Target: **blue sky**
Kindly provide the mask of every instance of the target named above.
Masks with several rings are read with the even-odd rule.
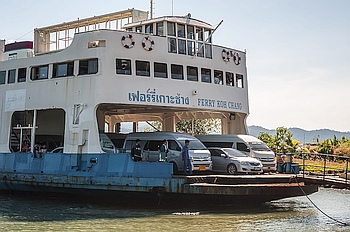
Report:
[[[242,50],[247,50],[247,61],[250,107],[250,114],[247,121],[248,125],[258,125],[271,129],[281,126],[292,127],[300,127],[307,130],[327,128],[342,131],[350,131],[350,80],[348,76],[350,72],[350,43],[350,1],[343,0],[324,1],[320,0],[174,0],[155,0],[154,17],[172,14],[172,1],[174,15],[186,15],[189,11],[193,17],[210,23],[215,26],[223,19],[223,23],[214,35],[214,43]],[[1,11],[0,38],[8,40],[32,40],[34,28],[41,27],[92,16],[133,8],[144,10],[149,10],[149,0],[122,1],[118,0],[79,0],[73,1],[62,0],[58,1],[38,0],[14,0],[2,2]]]

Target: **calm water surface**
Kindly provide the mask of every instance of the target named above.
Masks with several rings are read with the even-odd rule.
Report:
[[[350,231],[350,226],[343,226],[327,218],[312,206],[310,202],[304,197],[291,198],[277,201],[257,207],[248,208],[231,206],[227,207],[208,208],[204,207],[194,208],[180,207],[175,209],[122,207],[100,204],[94,204],[83,202],[78,203],[68,200],[48,198],[44,199],[37,197],[12,197],[0,194],[0,231],[153,231],[262,231]],[[350,190],[319,189],[320,191],[310,196],[316,205],[333,217],[350,225]],[[174,215],[174,213],[183,213],[185,212],[199,213],[199,215]]]

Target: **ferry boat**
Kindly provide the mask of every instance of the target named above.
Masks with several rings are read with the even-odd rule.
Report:
[[[243,199],[254,202],[262,202],[292,196],[302,195],[300,185],[307,194],[317,191],[317,186],[301,183],[297,185],[288,183],[274,187],[261,182],[265,177],[261,176],[259,184],[248,189],[235,177],[226,178],[222,176],[200,178],[173,175],[173,165],[166,162],[134,162],[128,153],[106,152],[103,148],[103,134],[120,132],[120,125],[124,122],[133,122],[137,132],[137,123],[143,121],[161,121],[163,131],[175,132],[176,121],[185,120],[215,118],[221,120],[222,134],[247,134],[246,119],[249,113],[248,100],[248,88],[245,52],[213,43],[214,26],[194,18],[189,14],[185,16],[168,16],[150,19],[147,12],[134,9],[127,10],[36,29],[34,31],[34,41],[25,41],[6,44],[5,40],[0,40],[0,189],[7,191],[53,192],[72,194],[96,194],[127,197],[138,193],[156,200],[161,196],[180,200],[222,200],[226,202],[236,202]],[[40,154],[38,144],[44,146],[45,151]],[[49,152],[58,147],[58,152]],[[253,184],[252,178],[247,183]]]

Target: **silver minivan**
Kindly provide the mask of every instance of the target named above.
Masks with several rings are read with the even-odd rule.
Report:
[[[234,148],[244,153],[249,156],[257,159],[261,161],[263,165],[263,170],[266,172],[272,171],[276,171],[276,167],[275,156],[274,152],[270,149],[268,147],[264,142],[255,137],[250,135],[232,134],[211,134],[207,135],[196,135],[197,138],[203,142],[203,144],[209,147]]]
[[[183,171],[182,148],[185,144],[185,140],[190,140],[189,149],[189,153],[191,160],[192,166],[192,170],[197,171],[204,171],[212,169],[212,163],[210,153],[208,149],[196,138],[192,136],[185,134],[173,132],[138,132],[136,133],[132,133],[127,136],[124,143],[124,147],[123,147],[126,152],[131,152],[131,148],[135,145],[136,139],[140,139],[140,144],[142,151],[142,161],[149,162],[158,162],[160,154],[160,148],[163,143],[164,138],[168,141],[168,147],[167,162],[172,163],[173,165],[173,172],[176,173],[179,171]]]

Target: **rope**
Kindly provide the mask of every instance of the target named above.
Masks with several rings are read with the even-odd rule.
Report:
[[[327,214],[316,205],[309,197],[302,188],[300,184],[297,179],[297,176],[294,177],[294,178],[296,181],[299,187],[303,193],[306,198],[310,201],[312,205],[324,215],[330,219],[344,226],[350,226],[350,224],[340,221],[332,217]],[[294,168],[293,170],[294,174],[296,174]]]

